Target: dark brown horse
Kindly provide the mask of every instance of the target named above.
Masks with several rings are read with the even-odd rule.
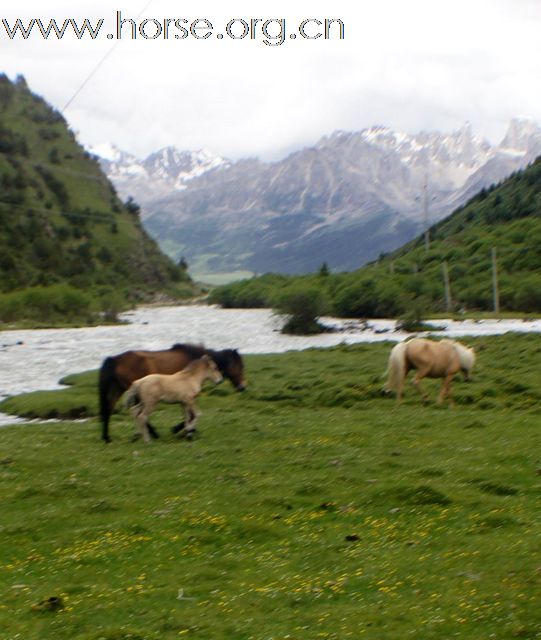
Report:
[[[110,442],[109,429],[109,419],[118,400],[134,381],[151,373],[172,374],[181,370],[192,361],[198,359],[207,354],[213,359],[223,376],[229,379],[237,391],[243,391],[245,387],[243,360],[237,350],[229,349],[217,351],[198,346],[187,344],[175,344],[171,349],[160,351],[128,351],[105,359],[102,364],[99,376],[99,389],[100,411],[102,423],[102,439],[106,442]],[[148,428],[152,437],[158,437],[157,431],[148,423]]]

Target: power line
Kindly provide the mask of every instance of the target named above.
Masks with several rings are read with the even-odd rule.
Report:
[[[111,222],[116,222],[116,218],[113,216],[105,214],[88,212],[74,212],[60,211],[42,208],[31,205],[27,205],[15,204],[8,201],[0,200],[0,206],[4,205],[7,207],[33,212],[43,212],[51,215],[56,214],[66,216],[84,218],[92,219],[96,221]]]
[[[491,252],[492,274],[493,305],[493,309],[495,314],[499,314],[500,310],[500,298],[498,278],[497,251],[496,247],[492,247]]]
[[[40,162],[36,162],[18,155],[6,153],[7,152],[0,152],[0,155],[9,158],[14,158],[19,162],[27,165],[34,169],[38,167],[49,167],[55,170],[72,175],[83,177],[100,183],[104,185],[111,180],[103,173],[100,175],[95,175],[88,173],[66,168],[61,165],[54,163]]]
[[[88,83],[120,43],[120,39],[117,39],[113,45],[99,60],[74,93],[69,99],[61,110],[62,115],[66,111]],[[150,0],[137,16],[136,20],[149,8],[153,1],[154,0]]]
[[[425,252],[428,252],[430,247],[429,217],[428,206],[428,168],[425,175],[424,190],[423,207],[424,229],[424,234]]]

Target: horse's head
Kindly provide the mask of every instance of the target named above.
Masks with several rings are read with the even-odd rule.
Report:
[[[218,364],[224,376],[228,378],[237,391],[244,391],[246,388],[246,384],[244,376],[244,364],[241,356],[236,349],[228,349],[221,352],[221,357]]]

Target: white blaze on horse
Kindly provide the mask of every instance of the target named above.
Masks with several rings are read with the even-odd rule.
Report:
[[[187,438],[192,437],[200,413],[196,406],[195,401],[200,392],[205,380],[210,380],[216,384],[222,382],[223,377],[217,366],[210,356],[206,355],[191,362],[187,367],[180,371],[169,375],[165,374],[150,374],[133,382],[127,392],[125,402],[127,407],[132,409],[136,423],[136,433],[140,434],[146,442],[150,441],[150,433],[147,425],[149,417],[159,402],[174,403],[179,403],[183,405],[185,413],[185,421],[174,428],[175,434],[185,428]]]
[[[426,404],[428,397],[421,387],[420,382],[424,377],[437,378],[444,378],[438,398],[438,405],[448,397],[451,404],[453,404],[451,393],[451,383],[456,374],[461,370],[464,375],[465,379],[469,379],[470,373],[475,363],[475,354],[473,349],[467,347],[456,341],[448,339],[437,341],[421,338],[415,338],[396,344],[391,351],[388,362],[386,390],[396,392],[397,403],[401,402],[406,377],[411,369],[417,370],[412,382]]]

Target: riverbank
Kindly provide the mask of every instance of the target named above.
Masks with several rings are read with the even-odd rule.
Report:
[[[61,317],[49,314],[42,314],[32,318],[24,318],[7,321],[0,320],[0,341],[3,332],[16,331],[54,329],[90,328],[100,326],[115,326],[129,322],[123,317],[140,309],[183,306],[192,306],[204,304],[209,293],[199,293],[190,297],[176,297],[163,293],[159,293],[152,296],[148,296],[148,300],[143,304],[131,306],[122,303],[117,309],[104,312],[94,311],[83,316],[74,318],[67,316]]]
[[[131,349],[165,349],[179,342],[203,343],[212,348],[237,348],[242,354],[263,353],[277,353],[327,347],[340,344],[404,340],[410,333],[395,331],[396,321],[383,319],[366,323],[329,318],[323,320],[336,331],[308,337],[287,336],[280,333],[281,321],[269,310],[227,310],[214,307],[193,305],[177,307],[144,307],[121,315],[122,324],[87,328],[6,331],[0,335],[0,398],[27,392],[59,388],[60,379],[74,372],[97,369],[105,357]],[[466,320],[459,322],[439,319],[433,323],[447,327],[438,335],[468,339],[467,336],[501,334],[508,332],[541,332],[541,321],[504,320],[500,321],[484,320],[477,322]],[[0,424],[9,423],[10,417],[0,415]]]

